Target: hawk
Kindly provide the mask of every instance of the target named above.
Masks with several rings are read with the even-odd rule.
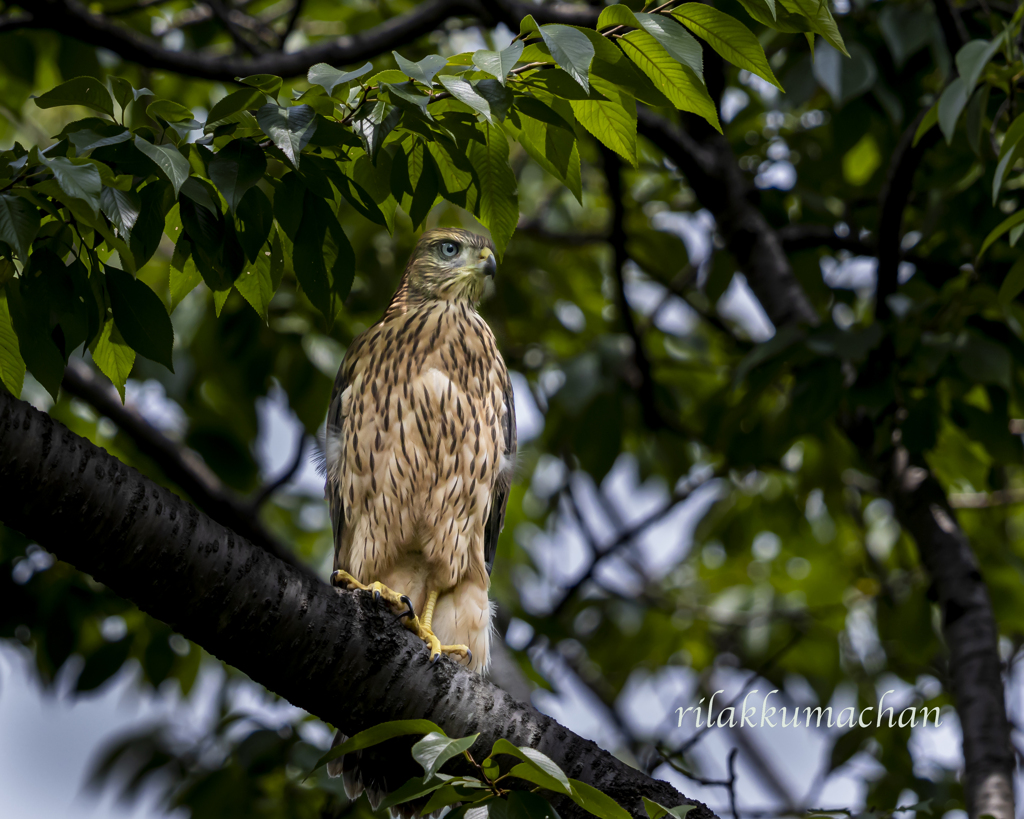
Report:
[[[492,611],[488,599],[489,577],[505,515],[516,450],[516,427],[512,384],[490,328],[476,310],[487,279],[497,272],[493,246],[486,237],[462,230],[440,229],[426,232],[418,242],[382,319],[352,340],[337,376],[327,418],[326,485],[335,543],[333,584],[347,589],[364,589],[383,599],[428,646],[434,663],[442,652],[481,674],[488,666]],[[366,777],[355,754],[331,762],[330,774],[345,773],[346,789],[355,797]]]

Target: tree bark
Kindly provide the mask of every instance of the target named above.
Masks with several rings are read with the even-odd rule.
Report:
[[[1015,760],[1009,737],[995,618],[986,587],[968,539],[956,521],[941,485],[923,464],[911,464],[906,450],[898,446],[885,473],[885,488],[900,523],[916,541],[920,557],[934,583],[942,613],[942,628],[949,652],[949,673],[952,683],[952,692],[962,729],[966,776],[965,790],[970,817],[989,815],[998,819],[1014,819],[1013,775]]]
[[[472,753],[483,756],[499,737],[543,751],[572,776],[604,791],[639,819],[646,817],[641,795],[667,806],[695,804],[691,819],[713,819],[714,815],[705,805],[685,798],[666,783],[648,777],[446,658],[431,667],[428,649],[367,594],[336,591],[255,546],[33,407],[5,393],[0,394],[0,519],[118,593],[271,690],[350,735],[383,721],[413,717],[433,720],[453,737],[481,733]],[[404,754],[396,757],[387,786],[394,788],[418,771],[414,762]],[[582,808],[556,802],[564,817],[584,817]]]

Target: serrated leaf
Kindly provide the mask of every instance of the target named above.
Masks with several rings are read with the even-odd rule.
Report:
[[[180,303],[203,279],[191,254],[191,245],[187,238],[182,237],[175,247],[171,262],[169,279],[170,301],[170,309],[172,313]]]
[[[267,167],[266,158],[262,150],[250,140],[239,139],[231,142],[215,154],[207,163],[209,176],[225,199],[231,211],[235,212],[243,196],[263,177]]]
[[[271,266],[270,251],[257,253],[256,262],[247,264],[241,274],[234,282],[234,286],[242,296],[253,308],[266,324],[268,318],[268,311],[270,302],[274,295],[274,289],[271,274]]]
[[[116,388],[123,403],[125,399],[125,384],[130,374],[134,364],[136,353],[124,340],[112,319],[107,319],[98,337],[90,347],[94,363]]]
[[[23,263],[27,263],[31,246],[40,228],[41,218],[39,210],[22,197],[5,194],[0,194],[0,239],[11,246]]]
[[[130,103],[135,102],[143,96],[152,96],[153,92],[147,88],[135,89],[130,82],[121,77],[113,76],[108,76],[108,82],[114,98],[121,107],[123,111]]]
[[[413,758],[423,766],[426,779],[436,775],[445,762],[469,749],[480,735],[474,734],[465,738],[455,739],[450,738],[443,734],[433,732],[426,735],[413,746],[412,751]]]
[[[756,37],[743,23],[711,6],[698,3],[687,3],[672,10],[672,16],[685,26],[708,42],[719,55],[736,66],[747,70],[783,90],[771,69],[764,51]]]
[[[448,784],[445,779],[433,778],[428,782],[429,777],[417,777],[410,780],[389,794],[377,808],[383,810],[417,799],[432,793]]]
[[[20,398],[26,370],[26,364],[21,355],[17,337],[8,307],[6,289],[0,286],[0,382],[15,398]]]
[[[101,81],[93,77],[84,76],[74,78],[39,96],[35,100],[37,107],[45,109],[68,105],[81,105],[101,112],[113,118],[114,114],[113,100],[108,90]]]
[[[778,4],[791,13],[798,14],[805,18],[811,31],[818,34],[843,55],[849,57],[844,42],[829,8],[828,3],[821,0],[778,0]],[[783,15],[778,15],[778,19],[771,26],[777,28],[782,19]],[[754,4],[761,0],[753,0]],[[744,7],[749,8],[745,2]]]
[[[170,318],[162,301],[148,285],[117,268],[108,266],[105,270],[113,317],[125,341],[138,353],[165,366],[173,372],[172,352],[174,336]]]
[[[702,81],[691,68],[678,62],[660,46],[655,38],[642,29],[629,32],[618,40],[624,52],[630,59],[678,109],[699,115],[721,133],[722,131],[715,106]]]
[[[21,279],[9,281],[5,287],[9,312],[18,340],[19,351],[28,369],[56,401],[58,397],[64,369],[65,359],[51,336],[49,311],[45,296],[36,282]]]
[[[636,103],[633,97],[620,90],[616,84],[595,75],[592,79],[593,87],[605,96],[605,100],[570,100],[573,111],[580,124],[600,142],[615,152],[633,166],[637,167],[636,144]]]
[[[524,48],[523,40],[517,40],[506,48],[500,51],[482,50],[475,52],[472,57],[472,62],[478,69],[495,77],[504,85],[506,78],[521,56]]]
[[[465,104],[478,113],[483,115],[490,122],[494,122],[489,101],[483,96],[467,81],[454,75],[443,75],[438,79],[442,86],[457,99]]]
[[[508,164],[509,149],[507,137],[498,126],[482,123],[480,129],[485,137],[484,145],[472,139],[467,146],[466,155],[476,172],[479,186],[479,198],[477,204],[477,216],[491,234],[498,258],[502,257],[518,222],[519,215],[517,185],[515,176]]]
[[[340,745],[333,748],[325,754],[318,760],[311,773],[322,767],[331,761],[349,753],[375,745],[395,737],[419,734],[423,735],[433,732],[445,734],[441,728],[429,720],[417,719],[386,722],[360,732]]]
[[[155,164],[172,185],[175,197],[177,197],[181,187],[188,178],[191,170],[188,160],[172,145],[155,145],[136,135],[134,141],[134,146]]]
[[[551,804],[539,794],[521,791],[513,791],[508,795],[507,819],[560,819],[559,814]]]
[[[589,90],[589,69],[595,54],[594,47],[586,36],[571,26],[558,24],[549,24],[540,27],[539,31],[552,56],[561,69],[578,82],[584,90]]]
[[[679,62],[692,68],[698,76],[703,77],[703,65],[702,50],[699,43],[682,25],[671,18],[658,14],[652,14],[637,12],[635,16],[639,24],[658,41],[665,50]]]
[[[317,63],[308,70],[307,79],[310,84],[321,86],[328,95],[332,97],[334,89],[338,86],[352,81],[370,72],[373,68],[372,63],[368,62],[361,67],[347,72],[336,69],[325,63]]]
[[[260,108],[256,115],[257,121],[263,131],[285,155],[296,169],[299,165],[301,151],[308,143],[316,128],[315,111],[310,105],[302,105],[284,108],[274,104],[269,104]]]
[[[270,233],[273,223],[273,212],[271,203],[261,189],[254,187],[243,196],[235,216],[238,239],[249,262],[256,260]]]
[[[446,63],[446,58],[437,54],[429,55],[414,63],[401,56],[397,51],[392,51],[393,55],[401,71],[409,77],[429,87],[435,76]]]
[[[523,111],[523,115],[520,119],[522,127],[517,131],[511,123],[506,124],[527,152],[537,163],[565,185],[582,205],[582,184],[579,154],[574,133],[561,127],[555,126],[528,115]],[[557,117],[549,107],[537,100],[532,100]],[[524,98],[520,98],[517,103],[521,102]]]

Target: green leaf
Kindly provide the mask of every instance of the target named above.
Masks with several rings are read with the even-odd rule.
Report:
[[[579,155],[575,136],[572,132],[528,115],[524,111],[521,120],[522,128],[517,131],[511,122],[506,125],[531,157],[541,166],[566,186],[582,205],[582,186]],[[529,99],[558,119],[558,115],[544,103],[532,98],[520,97],[517,101],[517,108],[520,102]],[[532,106],[527,106],[536,111],[540,110]]]
[[[278,76],[270,74],[257,74],[238,79],[239,82],[257,89],[264,94],[271,97],[276,97],[281,89],[283,82],[282,78]]]
[[[248,263],[241,274],[234,282],[234,286],[242,296],[253,308],[266,324],[268,317],[268,310],[270,302],[274,295],[274,289],[271,273],[271,251],[261,251],[257,256],[255,263]]]
[[[959,118],[968,101],[969,91],[963,77],[956,77],[945,89],[939,99],[937,106],[938,124],[946,140],[947,145],[951,143]]]
[[[767,0],[770,14],[765,11],[766,0],[738,0],[743,7],[752,18],[773,30],[788,33],[804,33],[812,31],[810,21],[798,14],[793,13],[776,5],[775,0]]]
[[[206,284],[215,292],[229,290],[245,263],[245,257],[231,224],[226,222],[218,207],[215,211],[197,203],[191,198],[183,195],[179,200],[179,211],[184,229],[191,243],[193,256]]]
[[[573,796],[573,789],[568,778],[557,764],[544,754],[532,748],[516,746],[504,738],[499,738],[494,744],[490,756],[492,758],[501,754],[507,754],[520,759],[523,763],[537,772],[544,775],[555,787],[547,784],[543,785],[549,789],[567,796]],[[527,778],[519,774],[519,778]]]
[[[383,802],[377,807],[380,811],[420,798],[446,786],[448,781],[440,778],[420,777],[415,777],[387,795]]]
[[[85,76],[74,78],[39,96],[35,100],[37,107],[45,109],[68,105],[81,105],[108,115],[113,119],[114,113],[113,102],[110,93],[100,80],[92,77]]]
[[[9,281],[6,286],[7,303],[13,326],[18,337],[19,351],[28,369],[56,401],[58,397],[65,364],[64,357],[51,336],[49,310],[41,284],[23,279]]]
[[[40,161],[54,176],[61,189],[70,197],[81,201],[87,205],[95,216],[99,211],[102,182],[99,170],[96,166],[88,163],[76,164],[65,157],[48,158],[39,151],[38,156]]]
[[[100,193],[100,208],[103,213],[117,229],[122,238],[129,237],[134,226],[139,216],[141,205],[141,199],[135,191],[123,191],[105,186]]]
[[[148,285],[117,268],[108,266],[105,270],[113,317],[125,340],[137,353],[165,366],[173,372],[172,351],[174,336],[170,318],[162,301]]]
[[[685,819],[686,815],[697,806],[693,805],[681,805],[671,808],[667,808],[658,803],[651,800],[646,797],[642,797],[644,806],[650,819],[662,819],[667,816],[675,817],[675,819]]]
[[[310,84],[321,86],[329,96],[333,96],[334,89],[340,85],[348,83],[370,72],[373,68],[372,63],[368,62],[359,68],[345,73],[325,63],[317,63],[308,70],[307,79]]]
[[[327,248],[335,255],[331,264],[331,283],[332,291],[340,301],[347,298],[354,280],[355,270],[355,254],[348,238],[334,214],[330,213],[327,224],[329,241]]]
[[[82,156],[93,150],[127,141],[132,138],[131,132],[121,126],[110,123],[96,128],[85,128],[68,134],[68,138],[74,146],[78,156]]]
[[[6,290],[0,286],[0,382],[15,398],[20,398],[26,370],[26,364],[21,355],[18,340],[8,306]]]
[[[401,116],[401,109],[380,99],[366,114],[352,121],[352,128],[362,143],[365,151],[371,160],[375,162],[379,151],[385,140],[397,124]]]
[[[636,106],[635,99],[619,89],[617,85],[598,76],[593,76],[593,87],[605,96],[607,100],[570,100],[573,111],[579,123],[599,141],[615,152],[633,166],[637,167],[636,144]]]
[[[517,40],[501,51],[480,50],[474,53],[472,59],[473,63],[478,69],[495,77],[504,85],[506,78],[521,56],[524,48],[523,40]]]
[[[330,212],[325,202],[307,190],[303,196],[302,217],[294,238],[293,267],[296,278],[303,291],[314,307],[330,320],[333,315],[330,282],[325,263],[323,247]]]
[[[8,194],[0,194],[0,239],[11,246],[23,263],[27,263],[32,243],[38,233],[41,221],[40,212],[29,202],[21,197]]]
[[[393,55],[400,69],[409,77],[429,87],[438,71],[446,65],[446,58],[435,54],[429,55],[421,60],[414,63],[401,56],[397,51],[392,51]]]
[[[467,81],[454,75],[443,75],[439,77],[439,81],[451,95],[478,113],[483,115],[489,122],[493,122],[490,102],[483,96]]]
[[[445,734],[441,728],[429,720],[416,719],[386,722],[360,732],[340,745],[333,748],[325,754],[318,760],[311,773],[322,767],[331,761],[349,753],[378,744],[394,737],[418,734],[423,735],[433,732]]]
[[[302,105],[284,108],[274,104],[269,104],[260,108],[256,115],[257,121],[263,131],[285,155],[294,167],[298,168],[301,151],[308,143],[316,128],[315,111],[310,105]]]
[[[219,123],[231,116],[240,112],[249,110],[265,99],[265,95],[255,89],[246,88],[235,91],[220,99],[211,109],[207,118],[206,129],[210,130]]]
[[[107,319],[98,337],[90,347],[94,363],[116,388],[123,403],[125,399],[125,385],[135,362],[136,353],[124,340],[112,319]]]
[[[676,61],[650,34],[643,30],[635,30],[626,34],[618,41],[626,54],[652,81],[655,85],[678,109],[697,114],[702,117],[718,131],[722,131],[714,104],[703,83],[693,69]]]
[[[269,236],[273,223],[273,212],[271,203],[261,189],[254,187],[243,196],[236,213],[236,229],[239,242],[247,259],[251,262],[256,260]]]
[[[226,200],[233,214],[245,193],[263,177],[267,167],[266,158],[262,150],[250,140],[238,139],[231,142],[215,154],[207,163],[209,176]]]
[[[188,108],[174,101],[165,99],[158,99],[150,104],[146,109],[147,115],[154,119],[158,118],[166,121],[170,123],[189,121],[193,120],[193,112]]]
[[[444,807],[458,803],[473,804],[489,797],[491,792],[479,780],[462,778],[454,778],[447,781],[437,790],[432,794],[420,812],[420,816],[428,816]]]
[[[155,253],[160,243],[165,225],[165,214],[170,200],[167,185],[163,180],[152,180],[139,191],[140,204],[138,216],[127,242],[138,269],[142,267]]]
[[[474,734],[465,738],[455,739],[450,738],[443,734],[433,732],[426,735],[413,746],[412,751],[413,758],[423,766],[426,779],[436,775],[445,762],[469,749],[480,735]]]
[[[511,777],[521,779],[557,793],[563,792],[563,787],[559,779],[532,765],[525,762],[521,762],[512,767],[506,774]]]
[[[1020,256],[1011,267],[1003,281],[998,293],[998,298],[1001,303],[1008,304],[1024,289],[1024,256]]]
[[[662,47],[679,62],[690,67],[697,75],[702,77],[703,71],[702,49],[699,43],[685,28],[671,18],[658,14],[638,13],[635,16],[640,25],[659,42]],[[750,32],[741,24],[737,23],[741,29]]]
[[[1005,219],[988,234],[983,243],[978,255],[978,260],[993,243],[1005,233],[1019,224],[1024,223],[1024,208],[1016,212]]]
[[[966,93],[970,94],[973,90],[986,66],[1002,45],[1005,39],[1005,32],[988,41],[976,39],[967,43],[958,50],[955,59],[957,69],[964,82]]]
[[[153,92],[147,88],[135,89],[129,81],[121,77],[113,76],[109,76],[108,79],[109,86],[114,98],[123,111],[131,102],[137,102],[140,97],[145,96],[152,96]]]
[[[740,68],[745,69],[783,90],[771,69],[763,49],[754,34],[741,22],[711,6],[698,3],[687,3],[671,11],[672,15],[684,25],[707,41],[720,56]]]
[[[497,125],[481,124],[480,129],[485,138],[483,144],[474,140],[468,143],[466,154],[477,175],[479,186],[478,217],[491,234],[499,259],[501,258],[518,222],[519,215],[516,177],[508,163],[509,150],[508,141],[503,131]]]
[[[177,197],[181,187],[189,176],[191,168],[187,159],[172,145],[155,145],[136,135],[134,141],[135,147],[153,162],[170,182],[174,192],[174,196]]]
[[[583,89],[589,90],[589,69],[595,54],[595,50],[589,39],[579,31],[570,26],[558,24],[551,24],[540,27],[539,31],[552,56],[560,67],[581,85]]]
[[[821,36],[831,45],[845,56],[850,56],[827,3],[822,0],[778,0],[779,4],[789,11],[801,15],[806,19],[811,31]],[[779,15],[780,22],[783,15]]]
[[[560,819],[559,815],[553,806],[539,794],[521,791],[512,791],[508,797],[507,819]]]
[[[575,802],[586,810],[600,819],[632,819],[631,814],[623,809],[614,799],[588,784],[571,778],[572,796]]]
[[[170,309],[172,313],[180,303],[203,279],[191,254],[191,244],[186,237],[181,237],[176,245],[170,267],[169,283],[170,297]]]

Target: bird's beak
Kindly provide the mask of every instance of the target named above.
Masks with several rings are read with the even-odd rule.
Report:
[[[496,273],[496,259],[490,248],[484,248],[480,249],[480,256],[479,269],[487,276],[493,278]]]

